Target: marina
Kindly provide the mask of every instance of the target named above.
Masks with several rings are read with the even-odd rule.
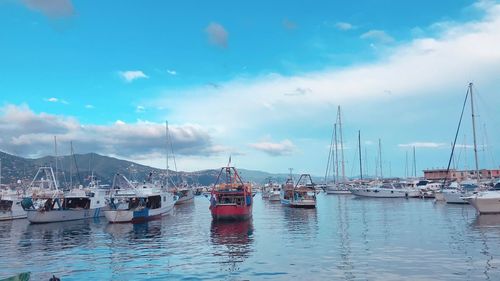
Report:
[[[333,196],[320,193],[316,209],[287,208],[276,202],[270,202],[255,196],[252,219],[230,223],[213,221],[208,210],[210,202],[204,196],[196,196],[194,204],[177,205],[171,215],[142,224],[110,224],[103,218],[57,223],[34,225],[25,220],[0,221],[0,243],[3,252],[0,260],[1,278],[23,272],[30,272],[33,280],[48,280],[53,274],[63,280],[95,279],[100,280],[148,280],[150,275],[156,280],[172,279],[219,280],[249,280],[264,279],[273,280],[308,279],[313,273],[314,279],[343,280],[498,280],[500,276],[500,215],[478,215],[471,205],[450,205],[422,199],[381,199],[361,198],[350,195]]]

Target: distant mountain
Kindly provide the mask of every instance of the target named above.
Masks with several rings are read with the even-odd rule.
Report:
[[[92,173],[103,184],[112,184],[113,178],[116,173],[122,174],[131,180],[142,181],[148,177],[149,173],[153,173],[153,178],[161,181],[165,181],[166,175],[165,169],[159,169],[143,165],[129,161],[101,155],[94,153],[76,154],[73,156],[62,156],[58,157],[57,165],[58,171],[57,176],[60,182],[69,185],[70,181],[75,185],[80,184],[85,185],[89,183]],[[0,158],[2,162],[2,184],[12,184],[20,180],[25,184],[30,182],[40,166],[52,166],[55,170],[56,164],[55,157],[49,156],[33,159],[16,156],[0,151]],[[209,185],[215,182],[219,173],[219,169],[206,170],[191,172],[179,172],[169,171],[169,175],[174,182],[178,182],[185,181],[189,184],[200,185]],[[243,180],[258,183],[265,183],[271,178],[274,182],[283,183],[289,175],[285,174],[275,174],[259,171],[242,169],[238,169],[239,173]]]

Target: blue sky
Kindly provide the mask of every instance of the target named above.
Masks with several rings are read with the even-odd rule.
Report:
[[[361,130],[369,173],[373,174],[377,139],[382,138],[385,175],[404,175],[405,153],[415,144],[419,169],[445,166],[463,98],[469,80],[477,85],[481,144],[486,146],[479,163],[486,168],[498,167],[498,148],[498,85],[500,54],[497,47],[500,42],[500,6],[494,1],[359,1],[248,1],[219,1],[211,2],[189,1],[124,1],[8,0],[0,3],[0,79],[1,99],[0,126],[4,133],[0,138],[0,150],[32,157],[52,153],[52,135],[58,135],[62,151],[72,139],[78,152],[94,151],[164,168],[164,120],[169,120],[179,169],[188,171],[222,166],[230,153],[236,166],[282,173],[292,166],[298,171],[320,175],[324,173],[331,133],[337,105],[342,105],[346,146],[347,174],[357,174],[354,165],[357,129]],[[471,145],[470,118],[460,136]],[[469,154],[467,166],[473,167]]]

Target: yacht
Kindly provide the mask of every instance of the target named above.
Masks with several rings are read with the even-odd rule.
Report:
[[[491,190],[487,191],[479,192],[470,196],[462,198],[472,205],[480,214],[500,214],[500,190]]]
[[[378,183],[368,187],[360,186],[356,188],[351,189],[351,193],[357,196],[365,197],[384,198],[405,198],[418,197],[420,193],[416,190],[407,188],[403,188],[400,184],[396,183]]]

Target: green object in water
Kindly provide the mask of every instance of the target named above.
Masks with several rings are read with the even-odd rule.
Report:
[[[24,272],[26,273],[21,273],[15,276],[9,277],[5,279],[1,279],[0,281],[29,281],[30,279],[30,272]]]

